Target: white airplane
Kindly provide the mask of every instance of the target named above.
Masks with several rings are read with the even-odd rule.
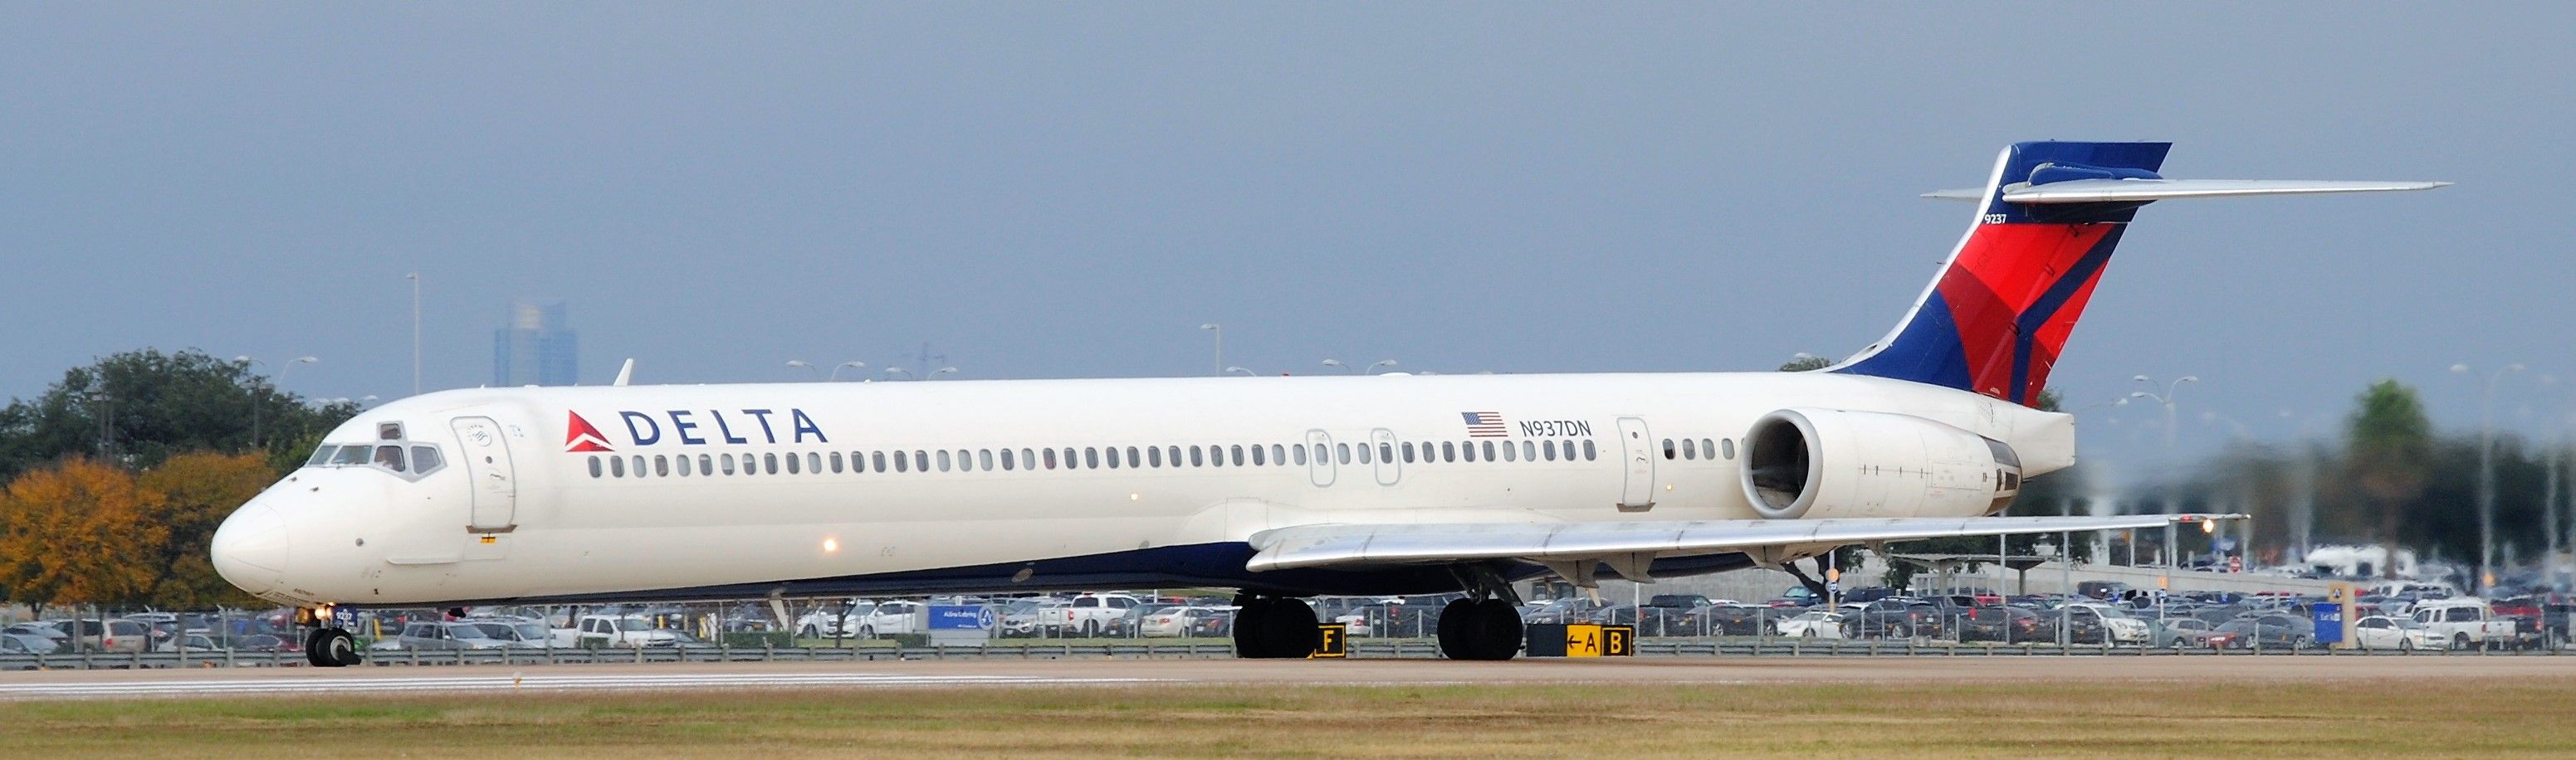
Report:
[[[1633,580],[1785,563],[1843,546],[1932,537],[2145,528],[2226,516],[1999,517],[2024,480],[2074,463],[2072,416],[2030,409],[2134,209],[2164,198],[2427,189],[2444,183],[2165,180],[2156,175],[2168,143],[2031,142],[2005,149],[1983,191],[1934,193],[1983,201],[1974,225],[1895,331],[1842,363],[1816,372],[1267,377],[919,382],[496,388],[435,392],[382,405],[333,430],[307,464],[230,515],[211,542],[215,568],[244,591],[301,609],[314,665],[351,665],[359,659],[338,612],[360,607],[1181,587],[1240,588],[1237,648],[1247,657],[1302,657],[1316,646],[1315,617],[1301,595],[1467,592],[1441,615],[1440,646],[1453,659],[1510,659],[1523,642],[1511,582],[1551,572],[1585,586],[1607,573]]]

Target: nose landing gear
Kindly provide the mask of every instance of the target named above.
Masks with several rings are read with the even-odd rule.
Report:
[[[309,628],[304,637],[304,648],[309,664],[315,667],[342,667],[358,665],[363,661],[358,651],[352,633],[338,626],[329,607],[321,608],[299,608],[296,618],[298,624]]]

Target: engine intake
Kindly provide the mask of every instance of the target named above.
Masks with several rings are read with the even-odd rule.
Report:
[[[1972,516],[2002,513],[2019,490],[2021,461],[2008,445],[1950,425],[1911,415],[1812,408],[1775,410],[1756,421],[1746,436],[1742,484],[1755,512],[1769,519]]]

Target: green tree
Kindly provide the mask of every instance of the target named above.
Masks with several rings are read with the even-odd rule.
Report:
[[[2436,448],[2431,424],[2414,389],[2391,378],[2373,384],[2357,397],[2357,409],[2347,421],[2348,445],[2343,464],[2346,476],[2355,484],[2376,524],[2375,539],[2391,546],[2400,546],[2411,508],[2425,490]]]
[[[293,394],[279,392],[245,362],[222,360],[193,349],[170,353],[149,349],[110,355],[89,366],[68,370],[62,379],[36,398],[13,401],[0,415],[0,479],[67,457],[80,454],[131,467],[148,469],[181,452],[203,450],[226,452],[275,452],[328,430],[356,413],[354,403],[315,407]]]
[[[1811,371],[1825,368],[1833,365],[1834,361],[1817,355],[1801,353],[1779,367],[1779,371],[1786,372],[1796,372]]]

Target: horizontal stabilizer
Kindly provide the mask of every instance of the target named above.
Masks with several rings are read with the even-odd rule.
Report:
[[[1946,537],[2153,528],[2197,520],[2242,519],[2243,515],[2155,515],[1928,518],[1840,518],[1836,519],[1492,523],[1316,524],[1268,530],[1249,537],[1256,554],[1246,565],[1252,571],[1355,565],[1430,564],[1493,559],[1516,559],[1540,562],[1613,558],[1621,555],[1680,556],[1756,550],[1763,547],[1854,543]]]
[[[2042,204],[2115,202],[2140,202],[2186,198],[2401,191],[2433,189],[2451,184],[2447,182],[2245,180],[2091,179],[2080,179],[2038,184],[2018,183],[2002,187],[2001,199],[2009,203]]]

